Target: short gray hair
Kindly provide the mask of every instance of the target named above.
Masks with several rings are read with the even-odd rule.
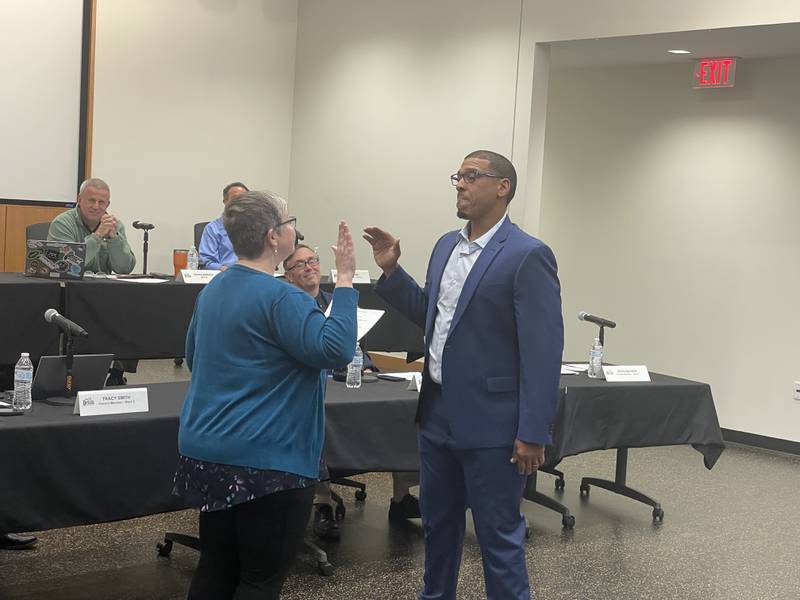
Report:
[[[79,196],[84,192],[86,188],[91,187],[102,190],[108,191],[110,196],[110,188],[108,184],[103,180],[98,178],[89,178],[81,183],[79,190]]]
[[[233,246],[235,252],[239,257],[247,259],[255,259],[261,256],[264,250],[264,243],[265,237],[270,229],[276,229],[288,209],[286,200],[273,192],[265,191],[250,191],[232,200],[226,205],[223,215],[224,226]]]

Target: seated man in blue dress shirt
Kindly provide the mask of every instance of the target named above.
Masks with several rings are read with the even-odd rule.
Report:
[[[238,260],[223,224],[222,216],[208,223],[204,230],[198,250],[201,264],[207,269],[223,271]],[[223,206],[227,205],[229,201],[243,194],[249,190],[245,184],[237,181],[226,185],[223,190]]]
[[[298,244],[294,251],[283,263],[286,281],[306,292],[315,299],[321,311],[325,312],[333,296],[319,287],[321,277],[319,259],[316,251],[305,244]],[[419,484],[418,473],[408,473],[392,472],[393,494],[390,502],[389,519],[393,521],[400,521],[411,518],[420,518],[419,500],[409,492],[411,487]],[[315,510],[314,532],[319,538],[337,539],[340,533],[338,524],[334,517],[329,481],[322,481],[316,485],[314,504]],[[369,372],[378,370],[367,353],[364,353],[364,370]]]

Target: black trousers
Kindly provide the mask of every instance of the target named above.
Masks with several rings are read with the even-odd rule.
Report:
[[[310,487],[279,492],[235,506],[231,509],[200,513],[199,529],[200,537],[200,559],[188,593],[189,600],[260,599],[278,599],[289,568],[301,544],[311,510],[314,487]]]

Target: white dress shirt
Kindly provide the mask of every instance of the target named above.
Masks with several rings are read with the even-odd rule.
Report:
[[[466,279],[481,253],[508,216],[507,212],[492,228],[479,238],[470,243],[469,238],[468,223],[459,233],[459,239],[449,258],[442,275],[437,302],[437,313],[435,318],[434,329],[429,345],[428,371],[434,382],[441,384],[442,380],[442,354],[449,332],[452,320]]]

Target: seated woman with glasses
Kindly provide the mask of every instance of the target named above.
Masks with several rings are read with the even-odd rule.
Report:
[[[188,598],[278,598],[286,574],[301,542],[310,513],[315,484],[318,479],[324,431],[324,387],[326,370],[350,362],[355,351],[357,293],[352,286],[355,264],[353,241],[347,224],[340,223],[334,254],[339,273],[331,315],[326,319],[308,294],[273,277],[276,266],[294,251],[296,233],[284,199],[270,192],[248,192],[226,204],[223,222],[239,261],[215,278],[200,292],[187,336],[186,359],[192,378],[180,420],[179,439],[180,460],[173,492],[200,509],[200,557]]]

